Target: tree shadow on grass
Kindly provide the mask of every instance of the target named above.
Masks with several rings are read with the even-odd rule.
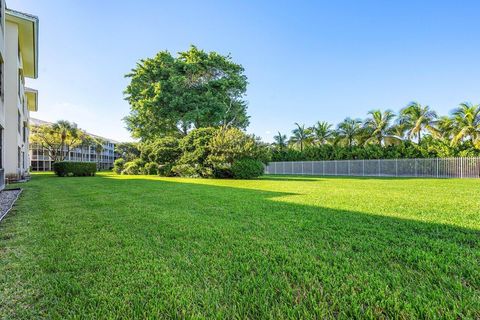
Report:
[[[34,180],[31,187],[45,188],[44,192],[53,192],[57,197],[48,205],[59,213],[52,216],[56,228],[46,228],[39,242],[46,261],[41,262],[56,271],[48,279],[43,294],[56,304],[47,305],[59,315],[123,316],[128,317],[151,315],[196,317],[254,318],[397,317],[401,318],[478,317],[480,284],[480,231],[459,227],[279,201],[282,197],[295,194],[192,183],[180,180],[120,179],[101,175],[101,178],[56,179],[53,186],[45,179]],[[62,295],[57,286],[69,288],[72,281],[86,289]],[[74,276],[60,278],[67,270]],[[79,182],[90,186],[79,189]],[[84,270],[101,270],[88,273]]]

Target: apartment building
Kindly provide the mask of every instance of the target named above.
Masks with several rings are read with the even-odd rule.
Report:
[[[38,29],[39,21],[37,17],[6,8],[5,0],[0,0],[0,112],[0,191],[5,186],[5,178],[13,180],[21,179],[28,174],[29,164],[28,154],[29,146],[29,135],[28,124],[30,112],[38,110],[38,91],[25,87],[25,78],[37,79],[38,75]]]
[[[87,134],[99,141],[104,141],[102,148],[97,148],[94,146],[86,146],[77,148],[72,150],[65,155],[65,161],[71,161],[92,162],[97,163],[97,168],[100,170],[108,170],[113,168],[113,163],[116,158],[115,151],[115,146],[118,142],[114,141],[114,140],[98,136],[87,132]],[[31,143],[29,157],[31,160],[31,171],[52,171],[52,161],[47,150],[36,144]],[[52,123],[37,119],[30,118],[30,126],[47,125],[51,125]],[[63,151],[67,153],[67,149]]]

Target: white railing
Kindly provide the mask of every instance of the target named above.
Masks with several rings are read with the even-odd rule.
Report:
[[[276,162],[270,162],[265,168],[265,174],[294,175],[356,176],[409,177],[451,178],[480,178],[480,157],[474,158],[436,158],[414,159],[389,159],[367,160],[346,160],[312,161]]]

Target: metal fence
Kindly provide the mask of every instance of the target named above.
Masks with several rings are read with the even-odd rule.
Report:
[[[265,168],[265,174],[294,175],[314,175],[337,176],[372,176],[395,177],[419,177],[442,178],[480,178],[480,158],[438,158],[416,159],[389,159],[367,160],[347,160],[313,161],[277,162],[270,162]]]

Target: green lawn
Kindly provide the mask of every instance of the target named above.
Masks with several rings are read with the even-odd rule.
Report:
[[[480,180],[388,179],[374,178],[270,177],[249,181],[189,179],[140,176],[118,176],[102,173],[96,177],[74,178],[57,178],[50,175],[35,175],[31,182],[21,185],[25,189],[15,208],[0,224],[0,318],[157,318],[353,318],[480,318]]]

